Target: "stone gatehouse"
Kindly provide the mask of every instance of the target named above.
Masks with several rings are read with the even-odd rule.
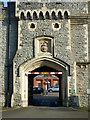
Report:
[[[4,7],[2,2],[0,5],[0,24],[1,28],[0,31],[1,36],[0,43],[0,54],[2,59],[0,59],[2,64],[0,66],[0,78],[2,81],[2,102],[3,106],[24,106],[22,107],[28,106],[29,100],[29,95],[28,86],[33,87],[32,81],[33,77],[32,76],[32,72],[53,72],[62,73],[59,75],[60,79],[61,89],[59,94],[62,101],[62,105],[67,106],[68,104],[75,105],[75,100],[69,101],[70,96],[78,97],[79,106],[88,106],[88,94],[87,96],[88,83],[90,80],[90,22],[90,3],[88,2],[58,2],[21,2],[18,0],[15,2],[9,2],[8,7]]]

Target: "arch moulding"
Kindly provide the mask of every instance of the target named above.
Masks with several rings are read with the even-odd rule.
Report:
[[[69,71],[69,65],[60,60],[56,59],[57,58],[45,57],[42,57],[38,58],[34,58],[20,65],[20,72],[23,67],[24,72],[32,71],[36,69],[37,68],[41,68],[39,67],[45,66],[53,68],[57,70],[58,71],[63,71],[64,70]]]
[[[68,75],[69,71],[68,73],[69,69],[69,65],[65,63],[64,62],[59,60],[55,58],[49,57],[42,57],[38,58],[34,58],[30,60],[28,60],[28,61],[24,63],[19,66],[19,78],[18,76],[14,74],[14,80],[13,83],[14,83],[13,92],[14,94],[13,95],[15,94],[20,94],[21,96],[21,100],[20,100],[22,104],[20,105],[24,107],[28,106],[28,76],[29,72],[41,67],[46,66],[54,69],[58,72],[59,71],[60,73],[61,71],[63,75],[62,82],[63,91],[66,85],[67,87],[67,82],[69,74]],[[17,79],[19,81],[20,91],[17,93],[17,85],[18,87],[17,83]],[[63,100],[67,98],[64,98],[65,95],[63,93]],[[15,74],[16,69],[15,71],[15,65],[14,67],[14,72]],[[15,103],[15,100],[13,100],[13,103]],[[53,71],[48,71],[51,72]],[[41,72],[43,72],[42,70]],[[14,95],[13,97],[15,97]],[[68,90],[67,91],[68,93]]]

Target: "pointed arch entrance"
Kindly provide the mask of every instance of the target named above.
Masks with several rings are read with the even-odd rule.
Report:
[[[55,105],[54,103],[57,102],[56,104],[56,106],[59,105],[61,106],[62,104],[62,96],[63,98],[62,93],[62,74],[61,70],[60,72],[52,68],[46,66],[42,66],[42,67],[36,69],[31,72],[28,73],[28,105],[41,105],[48,106]],[[45,76],[41,79],[40,77],[38,81],[42,82],[41,83],[41,88],[45,89],[44,90],[48,91],[49,86],[50,85],[51,86],[55,86],[55,87],[57,90],[59,86],[59,91],[57,92],[50,93],[48,92],[48,96],[45,97],[45,93],[43,98],[42,94],[41,96],[40,94],[37,98],[37,95],[33,94],[33,87],[35,87],[34,84],[34,79],[37,75],[41,76]],[[55,81],[52,80],[49,78],[54,76],[58,78],[58,84],[56,87],[54,84]],[[37,99],[35,101],[35,97],[36,95]],[[37,85],[36,88],[38,87]],[[55,80],[55,78],[53,79]],[[49,85],[48,84],[49,81]],[[42,98],[39,98],[40,97]]]
[[[56,73],[60,72],[63,74],[58,75],[60,74],[56,74],[57,78],[58,76],[60,80],[59,81],[60,86],[61,86],[60,88],[59,97],[61,101],[62,106],[63,105],[67,104],[68,94],[68,83],[67,79],[68,81],[69,71],[69,65],[65,63],[64,62],[59,60],[55,58],[47,57],[43,57],[39,58],[35,58],[30,60],[26,62],[21,65],[20,64],[19,71],[20,75],[19,78],[20,82],[21,98],[22,106],[24,107],[28,106],[31,102],[33,95],[32,97],[32,92],[33,86],[32,79],[34,78],[35,74],[31,75],[31,72],[56,72]],[[16,85],[14,85],[14,93],[16,89],[16,87],[15,89]],[[14,84],[15,82],[15,76],[14,78]],[[30,92],[29,90],[30,87]]]

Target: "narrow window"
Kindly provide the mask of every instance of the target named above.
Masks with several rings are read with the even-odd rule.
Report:
[[[35,28],[35,24],[32,23],[30,26],[30,28]]]
[[[44,19],[43,13],[41,11],[39,14],[39,19],[42,20]]]
[[[57,23],[55,23],[54,28],[59,28],[59,24]]]
[[[34,11],[33,15],[33,19],[36,20],[37,20],[37,13]]]
[[[50,16],[48,10],[45,15],[46,20],[47,19],[50,19]]]
[[[25,18],[24,14],[25,13],[21,12],[21,18],[20,16],[21,20],[22,20],[26,19]]]
[[[52,19],[55,20],[56,20],[56,15],[54,11],[52,13]]]
[[[27,19],[30,20],[31,20],[31,15],[29,11],[27,14]]]
[[[68,12],[66,10],[64,13],[64,19],[68,19]]]
[[[58,19],[62,19],[62,14],[59,10],[58,15]]]

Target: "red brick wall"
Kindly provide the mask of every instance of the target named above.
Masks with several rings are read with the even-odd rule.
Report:
[[[44,77],[36,77],[38,78],[35,77],[33,81],[33,86],[38,86],[38,83],[41,82],[41,85],[44,89],[46,85],[45,86],[46,80],[46,78]],[[59,81],[59,79],[56,79],[50,76],[48,78],[49,83],[50,81],[50,86],[54,86],[54,81]]]

